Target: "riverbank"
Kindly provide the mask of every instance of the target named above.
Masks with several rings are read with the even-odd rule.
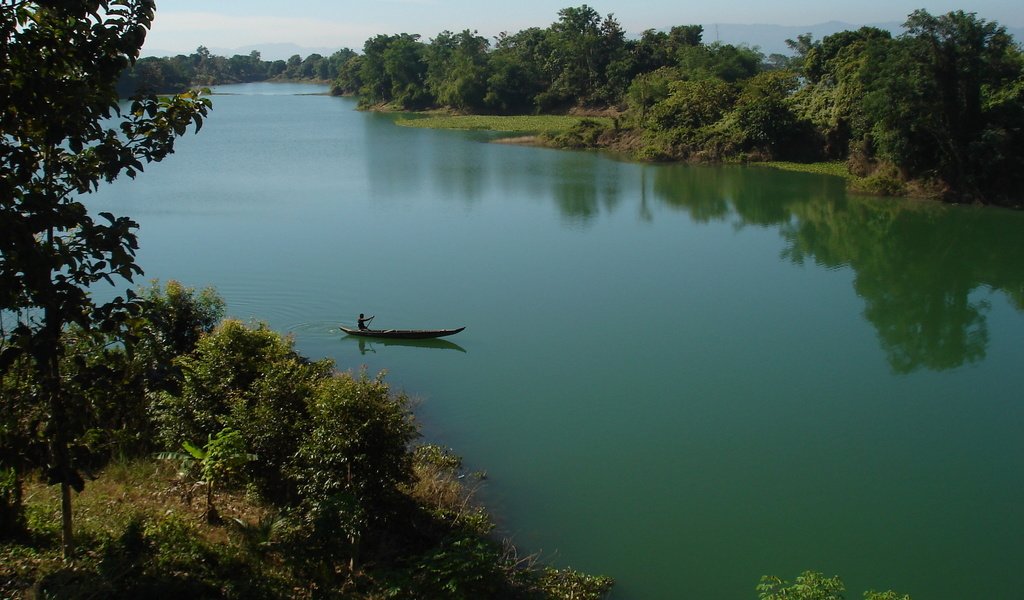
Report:
[[[82,590],[104,597],[143,597],[152,593],[162,597],[322,598],[378,598],[385,590],[435,592],[447,598],[473,591],[532,595],[528,597],[599,599],[605,597],[612,584],[611,579],[544,567],[536,556],[519,557],[511,543],[488,540],[493,525],[486,513],[473,502],[473,490],[465,481],[478,486],[479,476],[461,471],[461,459],[436,446],[423,446],[416,452],[414,466],[416,481],[402,490],[411,506],[420,507],[409,514],[419,539],[435,538],[435,550],[414,558],[395,551],[389,563],[368,564],[350,563],[348,581],[339,589],[325,588],[323,578],[311,577],[302,553],[308,525],[242,489],[217,489],[212,496],[219,518],[213,523],[205,517],[202,484],[188,477],[176,462],[142,459],[112,463],[76,497],[75,528],[80,547],[73,561],[62,560],[59,523],[60,491],[36,476],[23,483],[27,531],[18,539],[0,541],[0,597],[80,597]]]
[[[522,134],[519,138],[521,143],[525,139],[533,139],[534,143],[542,143],[537,134],[559,134],[570,130],[587,120],[595,120],[605,125],[612,126],[613,120],[607,117],[590,117],[570,115],[527,115],[505,116],[483,115],[452,115],[429,113],[422,113],[422,116],[405,117],[397,120],[396,124],[401,126],[421,128],[485,131]],[[509,139],[500,139],[496,140],[509,143]]]
[[[617,130],[618,118],[611,116],[552,115],[518,115],[514,116],[456,115],[433,112],[425,112],[398,119],[395,123],[403,127],[480,131],[515,134],[496,138],[493,143],[514,144],[569,149],[591,148],[609,150],[618,155],[645,162],[653,162],[638,155],[636,136],[629,134],[627,130]],[[882,194],[892,191],[888,188],[883,189],[869,177],[860,177],[849,172],[845,162],[839,161],[805,163],[752,160],[748,157],[737,157],[722,162],[740,162],[782,170],[829,175],[843,178],[852,192]],[[617,135],[609,136],[608,131],[618,131]]]
[[[591,115],[520,115],[510,116],[476,115],[456,115],[435,111],[413,114],[396,120],[397,125],[408,127],[496,132],[504,134],[516,134],[494,138],[493,143],[525,145],[562,149],[595,149],[604,150],[627,160],[651,162],[740,163],[787,171],[827,175],[843,178],[849,192],[864,195],[900,197],[941,201],[946,199],[949,191],[930,181],[904,180],[894,168],[875,167],[869,175],[863,176],[852,173],[846,161],[831,161],[803,162],[766,160],[756,153],[731,156],[709,156],[699,154],[684,160],[648,152],[643,140],[643,133],[633,129],[619,128],[619,116]]]

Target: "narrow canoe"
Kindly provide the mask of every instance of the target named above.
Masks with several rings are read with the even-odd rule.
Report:
[[[407,339],[425,339],[443,337],[453,335],[463,331],[466,327],[461,327],[453,329],[417,330],[390,329],[380,330],[371,329],[361,330],[341,325],[340,329],[347,334],[355,336],[384,338]]]

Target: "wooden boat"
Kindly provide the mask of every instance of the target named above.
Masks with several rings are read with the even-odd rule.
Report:
[[[368,337],[400,339],[427,339],[443,337],[453,335],[463,331],[466,327],[461,327],[453,329],[415,330],[399,329],[389,329],[381,330],[371,329],[361,330],[357,328],[351,328],[343,325],[339,328],[347,334],[355,336]]]

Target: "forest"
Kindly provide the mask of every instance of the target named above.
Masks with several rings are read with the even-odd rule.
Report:
[[[561,9],[551,26],[501,34],[492,42],[472,31],[444,31],[425,41],[417,34],[376,35],[366,41],[360,53],[345,49],[326,59],[318,55],[266,64],[257,56],[211,57],[205,52],[168,59],[143,59],[128,78],[136,86],[199,85],[280,77],[302,77],[332,80],[332,93],[358,95],[362,108],[401,110],[441,109],[461,114],[589,114],[614,116],[612,125],[590,121],[548,142],[563,147],[609,147],[644,161],[844,161],[850,173],[865,179],[864,191],[885,195],[916,195],[958,202],[1021,206],[1024,157],[1024,52],[1004,27],[970,12],[954,11],[937,17],[921,9],[908,16],[901,36],[869,26],[815,40],[808,34],[786,41],[793,54],[764,56],[756,47],[705,42],[701,25],[678,25],[629,37],[615,18],[585,5]]]
[[[117,84],[117,90],[122,97],[129,97],[140,90],[158,93],[178,93],[192,88],[223,84],[273,80],[306,80],[331,81],[337,77],[343,67],[357,53],[349,49],[342,49],[327,57],[315,53],[307,56],[293,55],[287,60],[264,61],[258,50],[246,55],[235,55],[230,58],[211,54],[210,50],[201,45],[193,54],[168,57],[143,57],[121,74]]]

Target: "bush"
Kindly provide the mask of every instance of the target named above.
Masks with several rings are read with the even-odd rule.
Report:
[[[548,597],[557,599],[574,600],[599,600],[607,596],[614,584],[614,580],[605,576],[593,576],[570,569],[561,569],[547,568],[542,573],[539,579],[539,589]]]
[[[607,135],[609,131],[609,127],[595,120],[584,118],[567,130],[549,138],[550,144],[556,147],[575,149],[594,148],[599,146],[601,138]]]
[[[413,481],[411,443],[419,434],[405,395],[393,396],[382,375],[370,380],[363,372],[358,377],[346,374],[337,375],[322,382],[315,391],[310,406],[310,429],[302,441],[296,456],[295,474],[301,495],[310,499],[326,498],[341,493],[354,495],[364,507],[383,507],[399,493],[399,486]]]
[[[893,165],[882,163],[868,176],[850,183],[852,191],[881,196],[901,196],[907,193],[907,185],[905,180]]]
[[[139,298],[143,301],[142,319],[128,346],[133,356],[143,365],[149,390],[174,390],[180,378],[180,370],[174,362],[175,358],[193,352],[202,336],[211,332],[223,317],[225,305],[223,300],[213,288],[205,288],[198,292],[174,280],[169,281],[162,289],[158,280],[154,280],[150,287],[140,290]]]
[[[796,577],[792,584],[775,576],[764,576],[756,587],[759,600],[844,600],[845,587],[839,576],[827,577],[820,573],[812,571],[807,571]],[[864,594],[865,600],[911,600],[908,595],[899,595],[892,591],[881,592],[869,591]]]

